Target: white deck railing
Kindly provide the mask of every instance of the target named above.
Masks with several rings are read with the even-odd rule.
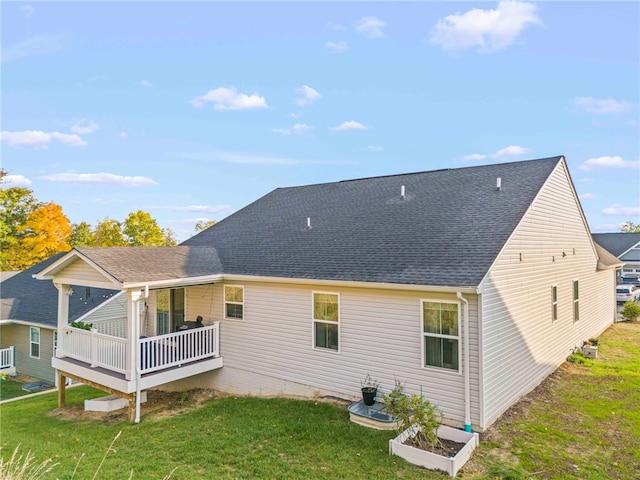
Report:
[[[140,373],[148,373],[202,359],[219,356],[219,321],[212,325],[194,329],[152,337],[140,339]],[[63,330],[60,343],[58,347],[62,355],[88,363],[93,367],[102,367],[115,372],[126,373],[127,369],[126,361],[128,344],[127,339],[101,333],[97,331],[89,331],[72,327],[67,325]]]
[[[98,330],[98,332],[103,334],[121,338],[126,338],[127,334],[127,317],[122,317],[120,318],[111,319],[103,320],[99,320],[92,322],[93,328]]]
[[[140,340],[141,373],[147,373],[201,359],[219,356],[219,321],[212,325],[144,339]]]
[[[7,347],[9,348],[0,349],[0,369],[10,368],[14,368],[14,346]]]

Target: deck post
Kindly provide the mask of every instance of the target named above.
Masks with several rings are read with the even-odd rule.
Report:
[[[66,396],[66,377],[62,372],[58,371],[58,408],[62,408],[65,406]]]
[[[58,291],[58,313],[57,320],[58,344],[55,352],[54,353],[57,358],[62,358],[64,349],[64,339],[62,333],[64,327],[68,325],[69,321],[69,297],[72,295],[73,291],[70,285],[66,284],[60,284],[54,283],[54,284]]]

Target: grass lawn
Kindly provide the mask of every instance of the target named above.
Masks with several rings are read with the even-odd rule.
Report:
[[[12,398],[29,394],[29,392],[22,389],[22,383],[8,378],[5,380],[0,381],[0,400],[6,400]]]
[[[71,479],[91,479],[106,455],[96,479],[161,479],[170,474],[172,479],[444,479],[446,475],[420,469],[388,455],[388,441],[394,432],[375,431],[350,423],[345,408],[331,403],[286,399],[263,399],[247,397],[217,397],[198,402],[197,392],[174,395],[164,409],[144,414],[139,425],[127,424],[122,413],[86,415],[82,411],[83,400],[105,394],[83,386],[67,390],[67,407],[59,412],[55,393],[0,405],[1,454],[6,461],[18,444],[22,453],[33,452],[37,463],[49,458],[59,463],[46,478]],[[600,339],[600,359],[580,359],[584,364],[566,363],[540,387],[511,410],[482,437],[480,448],[471,463],[457,475],[469,479],[635,479],[640,467],[640,375],[640,324],[615,324]],[[119,436],[109,451],[109,446],[120,432]]]

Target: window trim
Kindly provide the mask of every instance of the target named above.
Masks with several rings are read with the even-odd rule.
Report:
[[[340,353],[342,345],[341,338],[341,296],[338,292],[314,290],[311,293],[311,341],[313,350],[334,353]],[[336,322],[315,318],[315,294],[334,295],[337,297],[338,311],[338,318]],[[337,325],[338,345],[338,349],[317,346],[316,337],[316,322],[331,325]]]
[[[551,287],[551,318],[552,322],[556,322],[558,319],[558,288],[557,284],[552,284]]]
[[[29,342],[30,346],[29,353],[30,358],[41,359],[41,332],[39,327],[30,327],[29,334]],[[32,332],[37,332],[38,337],[38,341],[34,342],[32,339]],[[38,356],[33,355],[33,349],[34,345],[38,345]]]
[[[241,321],[245,320],[245,285],[225,284],[223,291],[223,318],[228,320]],[[242,292],[242,302],[226,301],[226,293],[227,287],[232,288],[240,288]],[[227,304],[238,305],[242,305],[242,317],[231,317],[227,316]]]
[[[574,279],[572,283],[572,288],[573,304],[572,302],[573,310],[573,323],[580,321],[579,302],[580,293],[579,290],[579,279]]]
[[[420,331],[421,359],[421,368],[427,370],[447,373],[460,376],[463,374],[462,361],[462,343],[463,339],[462,332],[462,321],[461,317],[462,311],[460,302],[455,300],[433,299],[426,298],[420,300],[420,313],[419,317],[420,321],[419,326]],[[457,306],[457,312],[458,334],[457,336],[443,334],[429,333],[424,332],[424,307],[425,303],[449,304],[453,304]],[[426,357],[425,352],[426,348],[425,341],[426,337],[431,337],[458,340],[458,369],[453,369],[431,365],[426,365]]]

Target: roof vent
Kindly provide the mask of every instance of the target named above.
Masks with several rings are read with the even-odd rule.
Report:
[[[501,186],[501,177],[497,177],[496,184],[496,189],[497,191],[501,191],[502,187]]]
[[[401,187],[401,199],[404,199],[405,197],[405,187],[403,184]]]
[[[312,229],[311,224],[311,219],[312,218],[308,217],[307,218],[306,230],[310,230]]]

